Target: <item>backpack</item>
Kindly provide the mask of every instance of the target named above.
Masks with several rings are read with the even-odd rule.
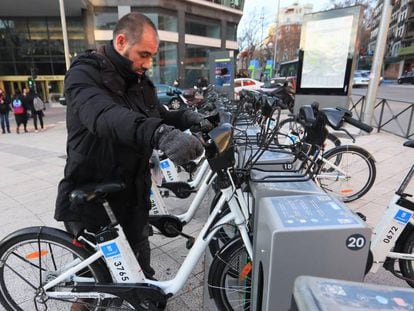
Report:
[[[17,115],[25,113],[24,112],[24,108],[22,102],[20,98],[15,98],[12,103],[13,109],[14,114],[18,114]]]
[[[36,96],[33,101],[33,103],[35,111],[40,111],[44,109],[45,107],[44,103],[40,97]]]

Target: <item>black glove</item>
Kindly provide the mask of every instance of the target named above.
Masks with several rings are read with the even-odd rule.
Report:
[[[184,133],[179,130],[167,125],[163,124],[155,131],[153,138],[154,145],[156,149],[160,150],[165,153],[168,158],[178,165],[184,164],[188,162],[201,156],[203,152],[203,147],[198,139],[191,135]]]
[[[182,119],[187,128],[189,128],[194,125],[198,125],[203,119],[203,117],[202,115],[198,113],[188,109],[189,110],[185,110],[182,116],[183,119]]]
[[[212,130],[215,126],[209,120],[205,119],[203,119],[199,124],[195,125],[190,128],[190,131],[194,133],[201,132],[207,133],[208,132]]]

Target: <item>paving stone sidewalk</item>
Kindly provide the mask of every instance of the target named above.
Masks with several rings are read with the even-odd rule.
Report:
[[[0,135],[0,239],[13,231],[27,226],[44,225],[62,228],[62,225],[53,219],[54,207],[57,185],[62,177],[65,160],[66,129],[63,115],[62,120],[52,124],[48,124],[47,131],[36,133],[29,127],[30,132],[25,134],[10,134]],[[377,178],[374,187],[364,198],[348,205],[353,209],[362,212],[367,216],[369,225],[375,225],[380,217],[399,182],[411,165],[414,159],[414,150],[401,146],[405,139],[386,133],[374,133],[370,135],[362,135],[357,138],[357,144],[365,148],[372,153],[377,162]],[[186,240],[180,237],[171,239],[156,235],[151,238],[153,265],[157,272],[156,277],[161,280],[168,279],[174,275],[188,252],[185,246]],[[167,310],[203,310],[204,274],[204,259],[202,259],[181,292],[175,297],[169,300]],[[185,227],[185,232],[196,235],[202,226],[209,209],[210,195],[206,200],[203,208],[199,210],[192,222]],[[366,281],[381,284],[387,284],[397,286],[406,286],[404,282],[396,279],[385,272],[386,277],[369,275]],[[190,205],[191,199],[183,200],[169,198],[168,202],[172,212],[177,214],[184,211]]]

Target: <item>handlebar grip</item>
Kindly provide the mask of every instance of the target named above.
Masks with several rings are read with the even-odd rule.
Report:
[[[348,116],[345,116],[344,118],[345,122],[346,122],[366,132],[370,133],[373,129],[373,127],[358,120]]]

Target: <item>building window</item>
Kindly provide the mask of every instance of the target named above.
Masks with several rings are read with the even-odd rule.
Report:
[[[159,49],[157,54],[153,60],[153,65],[151,70],[149,74],[155,83],[159,83],[172,85],[174,81],[178,78],[177,59],[177,44],[168,42],[160,42]]]
[[[177,32],[177,17],[173,16],[156,13],[143,13],[146,15],[150,18],[157,28],[157,29],[166,31]]]
[[[30,18],[18,18],[4,19],[0,18],[0,75],[29,75],[34,68],[38,75],[60,75],[66,73],[61,23],[59,17],[32,17]],[[74,18],[67,18],[69,46],[72,56],[81,51],[85,50],[86,46],[81,18]]]
[[[154,24],[158,30],[162,30],[167,31],[176,32],[178,31],[177,20],[176,12],[163,9],[155,8],[136,7],[132,7],[130,11],[141,13],[149,17]]]
[[[231,23],[227,23],[226,40],[237,41],[237,24]]]
[[[232,8],[236,9],[243,10],[244,2],[244,0],[204,0],[207,1],[219,4]]]
[[[117,7],[115,7],[99,8],[99,7],[94,9],[94,14],[95,28],[98,30],[112,30],[116,27],[115,26],[118,21],[118,11]]]
[[[220,38],[220,21],[212,21],[202,20],[199,18],[193,17],[189,17],[186,19],[186,23],[185,30],[187,34],[189,34],[207,37],[216,38]]]

